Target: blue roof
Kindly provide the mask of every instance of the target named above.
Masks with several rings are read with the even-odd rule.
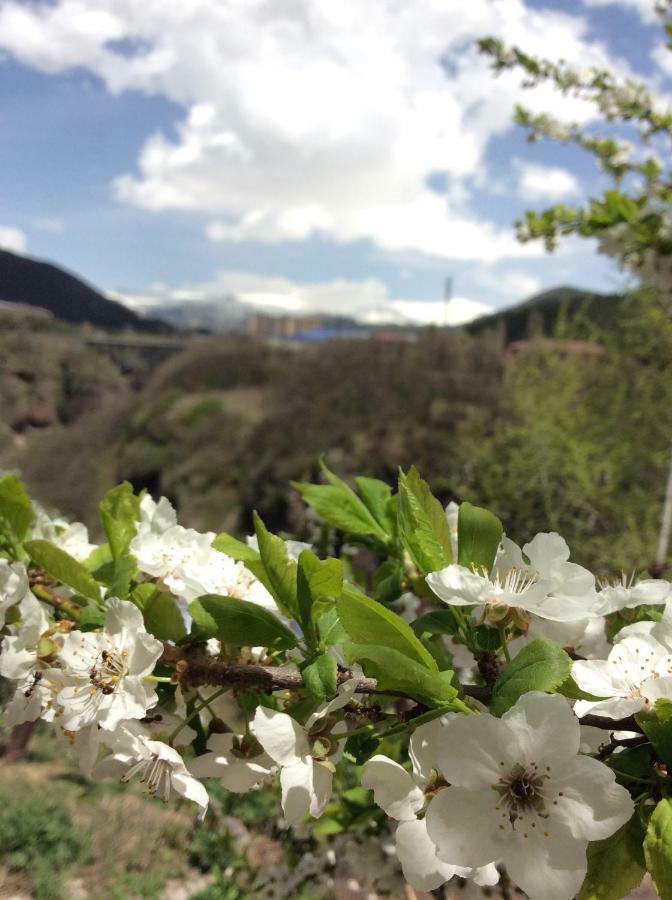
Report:
[[[328,340],[343,335],[343,330],[332,328],[318,328],[309,330],[298,332],[288,337],[288,339],[301,342],[319,342]]]

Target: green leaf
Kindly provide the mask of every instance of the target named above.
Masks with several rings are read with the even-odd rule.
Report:
[[[168,591],[156,588],[145,601],[142,610],[146,629],[159,639],[178,642],[186,636],[187,632],[182,615],[175,599]]]
[[[267,531],[262,520],[255,511],[253,515],[255,530],[258,540],[260,557],[266,577],[264,582],[274,597],[281,611],[290,618],[300,621],[297,593],[297,563],[289,558],[285,544],[283,540]]]
[[[80,618],[77,625],[78,629],[84,632],[103,628],[105,619],[104,613],[97,607],[93,605],[90,605],[81,610]]]
[[[619,775],[619,780],[623,782],[630,778],[637,780],[644,778],[649,779],[656,776],[652,770],[653,762],[651,745],[645,745],[632,748],[623,749],[617,753],[612,753],[604,762]],[[609,742],[608,734],[605,738],[605,744]]]
[[[668,767],[672,767],[672,700],[665,698],[661,698],[655,701],[654,707],[645,708],[635,715],[636,720],[642,729],[645,735],[649,738],[659,757]]]
[[[672,896],[672,799],[662,799],[657,805],[649,821],[643,847],[647,870],[649,871],[660,896],[662,900],[670,900]]]
[[[113,560],[111,551],[109,544],[105,543],[95,548],[87,558],[82,563],[84,566],[96,579],[107,583],[107,579],[106,575]]]
[[[417,619],[411,623],[411,627],[418,636],[427,633],[434,635],[454,635],[458,633],[459,629],[459,623],[455,614],[452,609],[448,608],[444,610],[436,610],[428,613]]]
[[[570,675],[555,691],[570,699],[575,700],[580,700],[599,701],[604,699],[588,693],[581,689]]]
[[[343,567],[341,561],[334,559],[320,560],[307,548],[300,555],[298,563],[297,582],[297,596],[301,626],[310,647],[314,648],[317,641],[315,622],[317,618],[335,604],[336,600],[341,594],[343,582]]]
[[[377,479],[366,477],[356,477],[355,482],[364,504],[379,524],[390,537],[395,533],[395,519],[390,513],[390,502],[392,494],[390,486],[384,482]]]
[[[11,538],[19,543],[23,540],[33,519],[34,514],[31,502],[21,482],[16,476],[8,475],[0,479],[0,526],[9,529]]]
[[[42,540],[33,540],[25,543],[25,548],[34,563],[59,582],[71,588],[78,593],[97,604],[101,601],[101,590],[99,585],[84,566],[64,551],[48,541]]]
[[[503,534],[503,528],[499,519],[487,510],[473,505],[467,502],[460,503],[458,518],[458,561],[460,565],[470,568],[474,567],[483,568],[490,572]]]
[[[565,651],[550,641],[539,638],[527,645],[506,667],[493,687],[491,710],[492,715],[500,716],[516,703],[519,697],[530,691],[540,691],[553,692],[568,679],[571,671],[571,659]]]
[[[404,570],[399,560],[392,558],[385,560],[376,571],[374,575],[375,598],[384,603],[391,603],[399,598],[402,593],[402,583],[404,575]]]
[[[402,543],[421,572],[426,573],[443,569],[452,562],[452,556],[450,530],[443,507],[432,494],[427,483],[421,479],[416,469],[412,467],[407,475],[401,471],[399,477],[398,514],[398,532]]]
[[[292,482],[293,486],[300,492],[303,499],[329,524],[336,528],[357,534],[372,534],[384,542],[388,537],[386,531],[377,521],[367,507],[352,489],[328,469],[325,464],[321,463],[322,470],[329,482],[328,485]]]
[[[577,900],[619,900],[639,885],[645,873],[645,865],[642,847],[645,832],[639,816],[635,814],[632,819],[607,839],[589,843],[587,850],[588,871]]]
[[[233,646],[262,646],[277,649],[287,649],[297,646],[297,640],[294,634],[273,614],[255,603],[218,595],[205,595],[191,602],[188,608],[197,629],[191,631],[199,637],[216,637],[225,644]]]
[[[157,585],[152,582],[145,582],[136,586],[131,593],[130,598],[133,603],[142,611],[144,611],[145,605],[153,595],[157,589]]]
[[[453,672],[430,671],[423,665],[394,649],[376,644],[351,644],[345,649],[349,662],[359,662],[367,676],[375,678],[381,690],[400,692],[430,706],[441,706],[448,703],[456,697],[458,692],[451,682]]]
[[[363,734],[356,734],[346,740],[343,750],[346,757],[357,765],[363,765],[376,751],[381,743],[374,735]]]
[[[213,548],[231,557],[235,560],[239,560],[245,562],[252,562],[260,560],[260,555],[257,550],[225,533],[221,533],[215,537],[212,543]]]
[[[130,543],[136,533],[136,522],[139,518],[139,498],[134,494],[132,485],[128,482],[123,483],[108,491],[104,496],[99,507],[101,520],[105,531],[113,558],[116,559],[127,554]]]
[[[128,555],[120,556],[113,561],[108,574],[107,582],[108,584],[107,597],[117,597],[123,599],[128,597],[131,582],[136,576],[138,569],[136,561],[129,553]]]
[[[416,662],[433,672],[437,672],[438,668],[432,656],[407,623],[398,616],[375,601],[360,593],[349,584],[345,584],[342,595],[337,604],[338,613],[341,623],[352,640],[359,644],[376,644],[382,647],[387,647]]]
[[[335,658],[328,654],[321,654],[311,663],[302,669],[302,673],[305,685],[312,696],[321,701],[329,700],[337,694],[337,678],[338,670]]]
[[[322,646],[327,646],[337,644],[342,644],[348,639],[348,635],[343,627],[339,617],[337,608],[335,607],[320,615],[317,619],[317,627],[320,641]]]

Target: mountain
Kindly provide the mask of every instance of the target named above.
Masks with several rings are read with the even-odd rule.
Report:
[[[586,322],[586,332],[591,324],[608,328],[617,315],[622,296],[617,294],[605,294],[587,291],[567,286],[561,286],[537,294],[515,306],[477,319],[465,326],[468,333],[476,335],[493,328],[503,329],[505,343],[522,340],[541,334],[552,335],[559,318],[563,315],[572,318],[580,314]]]
[[[55,265],[0,249],[0,300],[31,305],[46,309],[58,319],[76,324],[87,323],[103,328],[139,330],[152,332],[171,331],[171,326],[154,319],[144,319],[118,302],[109,299],[84,281]]]
[[[253,312],[249,305],[243,304],[231,296],[226,296],[220,299],[209,299],[167,303],[152,308],[152,312],[162,320],[169,323],[179,330],[206,331],[220,333],[239,328],[245,324]]]

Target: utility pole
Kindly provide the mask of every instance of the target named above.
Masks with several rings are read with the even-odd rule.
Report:
[[[452,277],[448,276],[445,280],[444,285],[444,328],[448,326],[448,308],[452,295],[452,290],[453,284]]]
[[[655,567],[658,572],[662,573],[665,567],[667,557],[670,538],[670,533],[672,529],[672,458],[671,456],[669,467],[660,529],[658,545],[655,563]]]

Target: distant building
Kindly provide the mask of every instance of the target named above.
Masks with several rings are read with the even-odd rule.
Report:
[[[373,325],[364,325],[349,317],[332,315],[292,316],[273,316],[266,314],[255,314],[248,319],[247,332],[257,339],[280,343],[289,343],[298,345],[348,339],[353,340],[371,339],[385,342],[416,341],[420,329],[415,326]]]
[[[249,334],[259,339],[290,338],[300,333],[318,330],[323,327],[324,323],[323,317],[317,316],[273,316],[265,314],[253,314],[248,321],[247,330]]]

